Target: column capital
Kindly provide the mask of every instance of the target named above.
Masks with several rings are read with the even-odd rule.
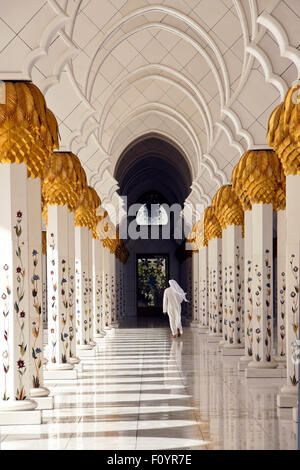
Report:
[[[42,183],[42,193],[44,206],[53,205],[66,205],[70,211],[74,212],[80,200],[84,197],[87,186],[86,175],[81,165],[79,158],[71,152],[53,152],[50,155],[44,168]]]
[[[244,210],[250,210],[253,204],[272,204],[274,209],[285,206],[285,176],[279,158],[274,150],[266,150],[251,150],[243,154],[239,162],[234,169],[232,175],[232,186],[240,201]]]
[[[0,104],[0,127],[1,131],[0,160],[1,163],[27,163],[28,177],[42,177],[43,167],[48,158],[49,152],[58,147],[58,124],[52,112],[46,107],[46,103],[43,95],[39,89],[29,81],[5,81],[5,103]]]
[[[299,113],[300,107],[299,100],[300,84],[299,81],[288,90],[283,103],[282,103],[274,109],[269,119],[268,128],[268,139],[269,145],[275,149],[282,164],[286,176],[300,174],[300,155],[299,132]]]
[[[223,185],[218,191],[214,197],[212,205],[214,212],[220,223],[222,229],[224,229],[229,225],[239,225],[243,226],[244,222],[244,216],[243,209],[240,202],[238,197],[232,187],[232,185]]]

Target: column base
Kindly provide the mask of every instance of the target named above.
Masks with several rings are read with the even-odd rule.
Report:
[[[26,400],[10,400],[4,401],[4,400],[0,402],[0,416],[3,413],[9,412],[10,413],[14,412],[27,411],[32,411],[36,409],[37,405],[37,404],[34,400],[28,399],[24,399]]]
[[[80,359],[79,358],[75,356],[76,357],[70,357],[69,361],[70,363],[71,364],[76,365],[80,363]]]
[[[235,345],[226,343],[226,344],[223,345],[223,349],[222,352],[223,356],[243,356],[244,352],[244,346]]]
[[[51,369],[47,368],[44,372],[44,380],[77,380],[78,376],[78,372],[75,368],[64,370]]]
[[[50,410],[54,408],[54,397],[52,396],[47,396],[43,397],[34,397],[35,402],[36,400],[37,406],[36,410]]]
[[[259,362],[255,361],[252,360],[249,364],[248,366],[249,368],[260,369],[275,369],[278,367],[278,363],[277,363],[274,361],[263,361]]]
[[[208,327],[204,326],[202,326],[198,324],[197,331],[198,333],[203,334],[207,334],[209,330]]]
[[[240,372],[244,372],[246,369],[250,361],[251,363],[252,359],[252,358],[248,356],[242,356],[238,364],[238,371]]]
[[[278,364],[284,366],[286,369],[286,365],[287,361],[286,357],[276,356],[275,355],[274,359]]]
[[[96,356],[96,349],[92,348],[88,349],[76,350],[80,358],[88,357],[92,357]]]
[[[107,331],[107,336],[105,337],[113,337],[115,334],[115,330],[116,329],[112,328],[111,329]]]
[[[291,421],[293,420],[293,412],[294,408],[278,408],[277,406],[277,412],[276,414],[277,416],[280,420]]]
[[[290,385],[285,385],[277,396],[277,407],[282,408],[293,408],[297,406],[298,400],[298,388]]]
[[[72,364],[68,363],[48,363],[47,367],[46,365],[46,370],[49,371],[66,371],[71,370],[75,367]]]
[[[293,410],[292,415],[293,413],[293,421],[296,423],[298,423],[298,407],[294,407]]]
[[[286,370],[281,368],[259,368],[251,367],[252,363],[247,365],[249,366],[245,368],[245,378],[286,378]]]
[[[15,425],[40,425],[42,422],[42,415],[41,410],[36,409],[32,410],[20,410],[10,411],[2,409],[2,406],[0,406],[0,426]],[[24,400],[27,401],[29,400]]]
[[[50,391],[48,388],[44,387],[41,387],[37,388],[31,388],[30,391],[30,397],[33,398],[34,401],[36,401],[36,398],[41,397],[48,397],[50,393]]]
[[[96,342],[94,341],[90,341],[89,343],[92,347],[93,349],[96,345]]]
[[[118,321],[114,321],[116,322],[112,322],[112,327],[115,328],[119,328],[120,325]]]
[[[95,341],[96,341],[105,337],[106,335],[106,334],[104,331],[103,333],[95,334],[94,337]]]
[[[97,342],[96,340],[97,345],[96,346],[96,350],[101,349],[102,346],[102,349],[105,345],[106,339],[106,337],[101,337],[103,338],[96,338]]]
[[[220,341],[221,335],[211,334],[209,333],[207,338],[207,342],[210,343],[219,343]]]
[[[87,345],[78,345],[77,348],[77,353],[85,350],[90,350],[94,348],[89,344],[85,344]]]

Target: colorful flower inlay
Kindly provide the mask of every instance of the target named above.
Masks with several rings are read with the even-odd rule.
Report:
[[[292,254],[290,260],[290,269],[294,280],[294,284],[292,289],[289,294],[291,298],[292,312],[292,332],[293,336],[291,341],[292,345],[299,339],[299,319],[298,321],[299,315],[299,268],[295,261],[295,256],[296,255]],[[297,386],[299,381],[298,376],[298,364],[295,363],[298,361],[293,361],[293,372],[290,377],[290,381],[293,386]]]
[[[31,325],[32,329],[33,340],[32,349],[31,353],[34,364],[34,373],[32,377],[32,388],[39,388],[41,385],[40,372],[42,365],[42,352],[41,348],[37,345],[41,330],[42,322],[42,310],[39,293],[40,279],[39,275],[37,274],[38,268],[39,258],[39,254],[37,250],[32,250],[32,260],[33,268],[31,280],[31,292],[32,296],[33,308],[35,315]]]
[[[22,219],[23,215],[21,211],[18,211],[16,217],[16,224],[14,228],[16,236],[16,256],[18,265],[16,269],[16,299],[14,305],[14,312],[17,318],[18,332],[18,339],[19,357],[16,358],[17,371],[19,380],[19,386],[17,387],[15,399],[18,400],[26,400],[26,392],[24,382],[24,378],[27,368],[25,361],[25,357],[27,349],[27,345],[25,341],[25,337],[24,333],[26,313],[23,308],[23,303],[25,292],[25,286],[26,272],[24,267],[22,251],[23,242],[22,241]]]
[[[8,394],[7,383],[7,376],[11,366],[10,359],[9,331],[10,302],[11,300],[11,290],[9,277],[10,275],[10,269],[7,263],[2,268],[4,272],[4,276],[6,279],[6,285],[1,295],[2,302],[3,328],[3,336],[4,342],[2,356],[3,361],[4,381],[4,390],[2,399],[6,401],[10,398]]]

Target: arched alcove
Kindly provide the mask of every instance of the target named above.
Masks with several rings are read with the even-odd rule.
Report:
[[[169,278],[175,278],[182,284],[187,277],[187,271],[189,262],[181,263],[177,254],[180,246],[184,239],[184,233],[179,237],[179,231],[174,229],[182,224],[181,213],[185,199],[189,196],[192,180],[191,171],[188,161],[180,150],[171,142],[156,135],[148,135],[130,144],[120,156],[115,169],[115,178],[118,182],[120,189],[120,195],[126,198],[128,218],[120,223],[120,230],[125,234],[125,223],[128,236],[125,241],[130,253],[130,257],[126,265],[127,293],[127,312],[140,315],[146,314],[157,315],[162,314],[161,304],[163,284],[161,277],[158,281],[153,278],[153,266],[163,265],[165,270],[165,281],[167,286]],[[146,224],[136,225],[135,230],[142,235],[134,239],[131,232],[132,224],[136,223],[136,215],[141,208],[146,207],[149,211],[152,204],[172,209],[168,213],[168,224]],[[141,307],[140,270],[143,269],[147,270],[146,266],[150,266],[151,278],[145,285],[148,292],[152,289],[159,301],[155,308]],[[161,291],[157,295],[158,283]],[[156,284],[153,288],[148,286],[152,283]]]

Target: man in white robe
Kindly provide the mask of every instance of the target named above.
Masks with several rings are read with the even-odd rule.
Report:
[[[163,313],[168,314],[169,318],[170,326],[172,334],[172,338],[176,338],[177,334],[180,337],[183,333],[181,321],[181,304],[183,300],[187,302],[189,301],[186,298],[186,294],[183,290],[174,279],[169,281],[170,287],[165,289],[164,293],[163,302]]]

